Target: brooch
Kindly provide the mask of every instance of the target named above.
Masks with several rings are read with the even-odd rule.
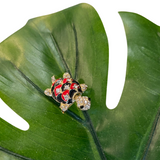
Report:
[[[83,92],[87,89],[87,85],[85,84],[79,84],[76,80],[72,79],[69,73],[64,73],[63,76],[63,78],[55,79],[55,78],[53,75],[51,78],[52,84],[51,88],[49,88],[44,91],[45,95],[50,96],[56,101],[59,103],[60,103],[60,108],[63,114],[75,101],[76,101],[78,109],[79,107],[82,111],[90,109],[91,101],[90,103],[90,98],[89,98],[86,96],[81,96]]]

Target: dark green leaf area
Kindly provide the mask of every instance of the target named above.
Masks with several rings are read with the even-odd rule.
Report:
[[[92,136],[96,132],[92,129],[90,120],[88,114],[84,114],[74,104],[67,113],[62,114],[59,108],[59,104],[51,98],[44,95],[44,90],[51,87],[51,78],[54,74],[56,78],[62,77],[64,72],[69,72],[73,78],[88,85],[88,90],[83,94],[89,96],[92,100],[92,108],[94,108],[92,114],[97,114],[96,106],[102,102],[105,106],[106,85],[108,58],[108,47],[107,38],[101,21],[95,10],[89,4],[81,4],[60,12],[53,14],[29,20],[25,26],[0,44],[0,96],[7,105],[22,117],[29,123],[30,127],[28,131],[22,131],[12,126],[3,120],[0,120],[0,145],[3,151],[10,156],[18,157],[23,159],[46,160],[64,160],[68,159],[73,160],[86,160],[100,159],[100,157]],[[100,155],[104,152],[100,147]]]
[[[102,112],[101,117],[103,117],[96,125],[97,130],[97,134],[99,135],[108,159],[113,160],[137,160],[141,159],[156,160],[159,153],[159,140],[160,138],[157,134],[159,122],[160,93],[160,44],[160,39],[159,35],[160,31],[160,28],[151,22],[144,18],[139,15],[132,13],[120,12],[124,25],[127,37],[128,49],[128,54],[127,71],[125,84],[122,96],[118,105],[116,109],[110,111]],[[107,116],[104,119],[104,114]],[[157,142],[154,144],[156,138]],[[107,138],[104,140],[104,136]]]

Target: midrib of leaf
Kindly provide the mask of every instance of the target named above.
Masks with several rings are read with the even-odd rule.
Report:
[[[106,158],[101,146],[101,145],[98,138],[93,126],[89,115],[88,115],[87,111],[83,111],[83,114],[85,118],[85,123],[83,124],[87,127],[91,134],[95,143],[100,156],[102,160],[106,160]],[[74,24],[73,22],[72,26],[74,34],[75,39],[76,55],[75,70],[75,75],[74,79],[77,79],[77,74],[78,66],[79,62],[78,64],[79,54],[78,45],[77,32]]]
[[[107,160],[102,148],[96,133],[92,123],[90,117],[87,112],[88,111],[84,111],[83,114],[85,118],[86,122],[86,124],[85,122],[86,126],[89,130],[92,136],[95,143],[100,156],[102,160]]]

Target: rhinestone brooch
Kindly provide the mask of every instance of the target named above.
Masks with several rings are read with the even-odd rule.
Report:
[[[87,89],[87,85],[85,84],[79,84],[76,80],[72,79],[69,73],[64,73],[63,76],[63,78],[55,79],[55,78],[53,75],[51,78],[52,84],[51,88],[49,88],[44,91],[45,95],[50,96],[56,101],[60,103],[60,108],[63,114],[76,100],[77,106],[78,108],[83,111],[90,109],[91,103],[90,98],[89,98],[86,96],[82,96],[82,93]]]

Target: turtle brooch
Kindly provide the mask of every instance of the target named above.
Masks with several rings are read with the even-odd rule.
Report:
[[[63,78],[55,79],[55,78],[53,75],[51,78],[52,84],[51,88],[49,88],[44,91],[45,95],[50,96],[56,101],[59,103],[60,103],[60,108],[62,112],[63,113],[68,110],[69,107],[76,101],[78,109],[79,108],[83,111],[90,109],[91,101],[90,103],[90,98],[89,98],[86,96],[82,96],[82,93],[87,89],[87,85],[85,84],[79,84],[76,80],[72,79],[69,73],[64,73],[63,76]]]

